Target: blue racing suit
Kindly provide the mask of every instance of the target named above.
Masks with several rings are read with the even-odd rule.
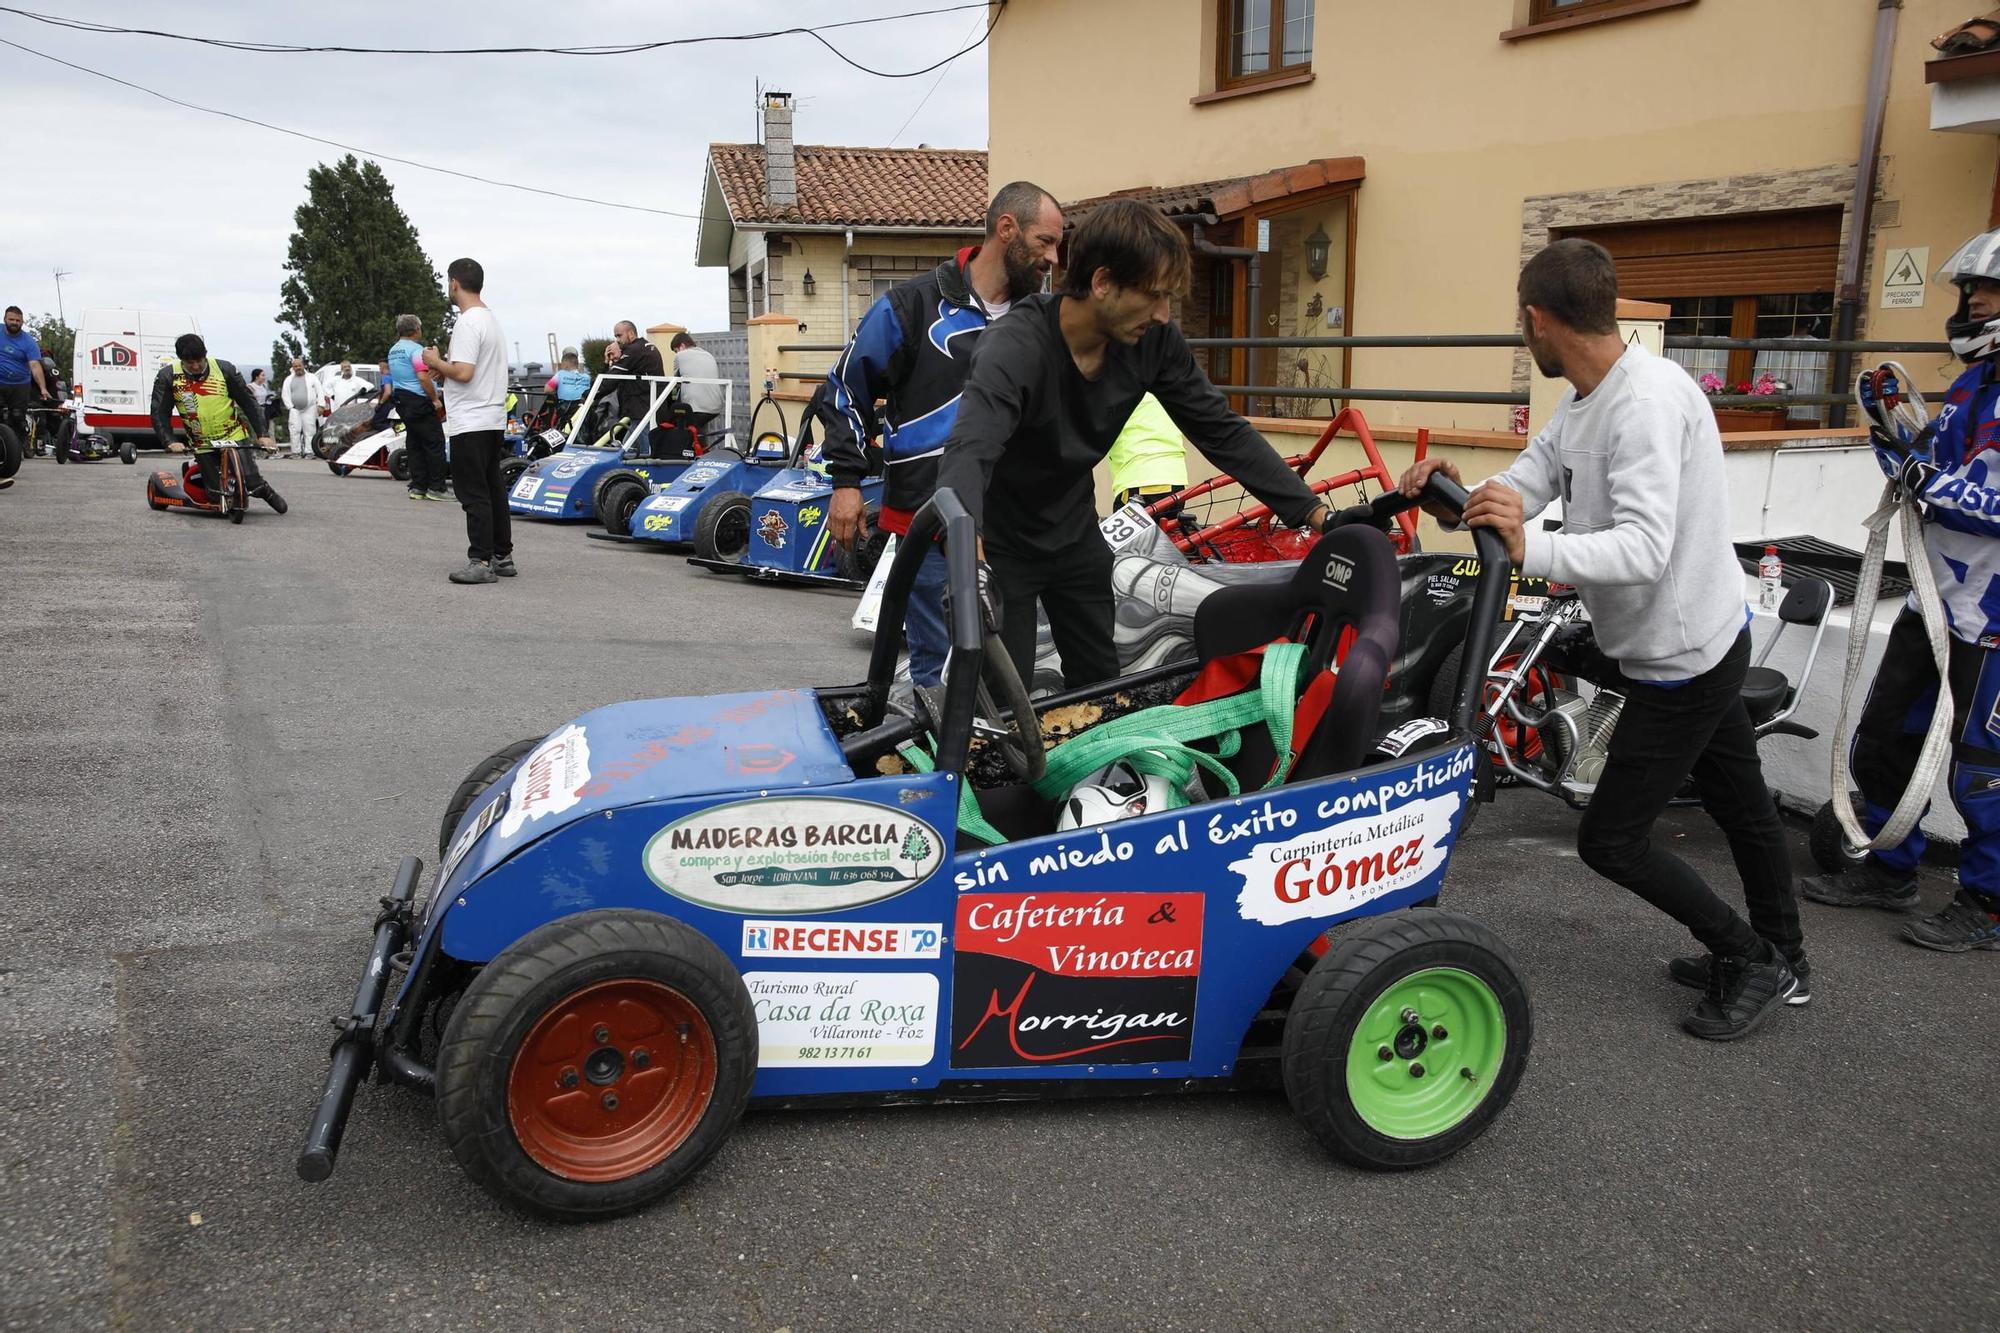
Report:
[[[1924,546],[1951,632],[1949,678],[1955,720],[1949,789],[1968,831],[1959,866],[1961,885],[1989,901],[2000,899],[2000,664],[1993,649],[2000,644],[2000,386],[1993,361],[1981,361],[1957,377],[1934,424],[1930,470],[1923,470],[1914,496],[1923,507]],[[1936,668],[1912,594],[1892,630],[1855,734],[1850,767],[1864,799],[1863,826],[1871,835],[1883,826],[1910,779],[1939,694]],[[1883,866],[1912,873],[1926,844],[1920,828],[1894,848],[1873,855]]]

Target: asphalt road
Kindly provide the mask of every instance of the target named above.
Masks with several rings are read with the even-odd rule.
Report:
[[[401,853],[431,848],[443,799],[479,755],[613,699],[858,679],[864,656],[841,595],[746,585],[552,526],[517,527],[519,580],[463,589],[443,579],[464,549],[456,506],[412,503],[384,476],[334,479],[321,464],[269,464],[294,509],[234,526],[143,508],[140,469],[30,461],[0,507],[7,608],[0,644],[0,1306],[7,1328],[253,1329],[286,1328],[1375,1328],[1968,1329],[2000,1326],[1991,1246],[2000,1218],[2000,1158],[1990,1147],[2000,1082],[2000,955],[1934,956],[1901,944],[1890,918],[1807,907],[1816,999],[1735,1046],[1704,1045],[1676,1028],[1693,995],[1667,982],[1661,964],[1688,943],[1670,923],[1582,869],[1570,848],[1574,816],[1544,796],[1507,792],[1455,855],[1446,903],[1484,917],[1510,941],[1535,999],[1536,1045],[1522,1090],[1494,1129],[1459,1158],[1420,1173],[1373,1177],[1329,1162],[1272,1094],[988,1107],[753,1114],[698,1180],[649,1214],[591,1227],[547,1227],[503,1211],[459,1174],[423,1101],[395,1089],[364,1087],[334,1179],[305,1186],[292,1165],[324,1075],[330,1017],[351,998],[373,912]],[[1660,835],[1719,880],[1731,879],[1720,837],[1697,815],[1675,815]]]

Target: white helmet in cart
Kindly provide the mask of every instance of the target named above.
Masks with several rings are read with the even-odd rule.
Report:
[[[2000,283],[2000,228],[1980,234],[1962,246],[1935,273],[1935,279],[1958,286],[1959,300],[1955,313],[1947,318],[1945,328],[1952,349],[1961,360],[1970,363],[1993,356],[2000,347],[2000,318],[1981,320],[1974,318],[1970,311],[1970,283],[1977,278]]]
[[[1059,811],[1056,830],[1062,832],[1111,822],[1177,807],[1186,803],[1176,799],[1172,785],[1165,776],[1139,773],[1120,762],[1090,775],[1072,790]]]

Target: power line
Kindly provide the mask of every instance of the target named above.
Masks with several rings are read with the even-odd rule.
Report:
[[[929,88],[906,119],[885,146],[893,148],[898,140],[935,93],[948,72],[942,69]],[[967,40],[971,39],[971,32],[967,33]],[[997,23],[997,12],[994,19]],[[976,22],[973,31],[977,30]]]
[[[576,195],[510,181],[500,180],[389,154],[280,126],[235,113],[196,104],[136,83],[52,55],[1,37],[0,44],[85,74],[137,91],[181,108],[215,116],[352,153],[491,186],[616,209],[699,221],[706,220],[704,215]]]
[[[911,78],[932,72],[974,50],[985,42],[1005,5],[997,7],[981,38],[935,63],[910,71],[884,71],[856,62],[821,34],[834,30],[987,7],[986,0],[970,0],[964,3],[896,14],[754,32],[665,39],[637,43],[558,47],[407,48],[296,45],[209,37],[152,29],[125,27],[0,5],[0,11],[50,26],[101,35],[145,36],[256,54],[481,55],[538,54],[568,56],[610,56],[635,54],[689,45],[751,42],[796,35],[810,36],[843,62],[862,72],[881,78]]]

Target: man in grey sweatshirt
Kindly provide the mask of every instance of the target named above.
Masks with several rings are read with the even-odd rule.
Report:
[[[1743,578],[1730,538],[1721,446],[1713,412],[1685,369],[1621,339],[1616,322],[1616,271],[1610,255],[1592,242],[1572,239],[1554,242],[1525,265],[1517,288],[1524,340],[1541,374],[1571,382],[1549,423],[1511,467],[1473,491],[1463,522],[1496,530],[1520,572],[1578,586],[1601,651],[1618,665],[1626,701],[1609,745],[1608,759],[1579,828],[1578,852],[1587,865],[1662,909],[1688,929],[1709,954],[1670,963],[1673,979],[1706,991],[1682,1027],[1699,1038],[1731,1041],[1753,1030],[1781,1005],[1807,1001],[1806,965],[1788,848],[1766,785],[1741,691],[1751,650]],[[1730,845],[1750,913],[1746,922],[1698,873],[1651,838],[1653,824],[1689,776]],[[1400,489],[1414,496],[1434,470],[1459,479],[1450,463],[1431,458],[1408,470]],[[1527,523],[1558,497],[1565,503],[1561,532],[1544,532]]]

